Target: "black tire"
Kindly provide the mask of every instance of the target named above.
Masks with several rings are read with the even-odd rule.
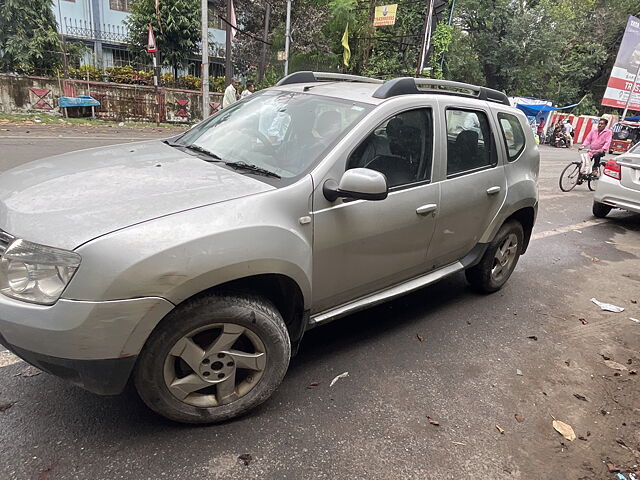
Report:
[[[590,175],[588,179],[588,187],[590,191],[595,191],[597,186],[598,178],[597,176],[595,177],[591,175]]]
[[[578,183],[580,176],[580,163],[576,162],[572,162],[565,167],[560,175],[559,184],[560,189],[564,192],[568,192],[572,190]]]
[[[520,223],[516,221],[509,221],[502,226],[489,246],[479,263],[465,271],[466,278],[473,290],[482,293],[492,293],[498,291],[504,285],[511,275],[516,266],[523,247],[524,232]],[[515,251],[515,256],[500,277],[495,277],[492,273],[497,260],[496,255],[498,251],[513,234],[517,239],[517,243]]]
[[[604,218],[609,214],[612,209],[612,207],[608,205],[597,202],[594,201],[593,205],[592,210],[593,215],[598,218]]]
[[[291,354],[290,338],[281,315],[271,302],[258,296],[239,294],[218,295],[212,294],[195,298],[178,307],[165,318],[152,334],[139,357],[134,373],[134,382],[138,393],[147,406],[157,413],[171,420],[184,423],[199,424],[217,423],[242,415],[268,399],[280,384],[287,370]],[[165,381],[165,363],[173,347],[190,333],[217,324],[239,326],[257,337],[265,348],[266,362],[256,383],[242,396],[227,403],[211,407],[197,406],[178,399],[170,390]]]

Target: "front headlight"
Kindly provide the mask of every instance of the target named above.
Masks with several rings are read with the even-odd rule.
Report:
[[[73,252],[37,244],[20,239],[17,239],[11,243],[2,256],[0,263],[0,292],[8,297],[45,305],[51,305],[56,302],[75,273],[81,261],[81,256]]]

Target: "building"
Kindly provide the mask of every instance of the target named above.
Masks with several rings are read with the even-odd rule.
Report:
[[[131,63],[126,41],[128,31],[125,22],[129,14],[129,7],[133,0],[54,0],[53,9],[58,25],[59,31],[67,41],[78,41],[87,45],[90,51],[81,62],[103,69],[113,66],[123,66]],[[211,75],[222,75],[224,71],[224,58],[225,34],[224,27],[220,19],[215,15],[210,15],[209,37],[211,60]],[[199,76],[201,60],[194,55],[193,61],[183,73],[188,73]]]

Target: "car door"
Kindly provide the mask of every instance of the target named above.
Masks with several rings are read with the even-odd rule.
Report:
[[[441,183],[441,197],[436,228],[428,254],[430,262],[434,268],[459,260],[473,249],[499,210],[506,197],[507,185],[503,166],[498,160],[497,144],[489,110],[472,106],[462,107],[449,103],[441,112],[444,124],[443,133],[446,137],[446,177]]]
[[[314,243],[313,250],[313,313],[325,310],[415,276],[425,271],[427,248],[435,227],[435,219],[440,197],[439,184],[432,182],[434,127],[433,109],[427,107],[391,113],[347,155],[340,160],[340,168],[332,170],[323,177],[314,179],[315,189],[313,200]],[[323,183],[328,180],[339,181],[344,171],[351,168],[369,168],[385,174],[389,188],[388,198],[379,201],[337,199],[334,203],[327,201],[322,192]]]

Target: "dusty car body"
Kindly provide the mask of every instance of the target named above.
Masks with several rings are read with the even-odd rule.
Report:
[[[538,150],[524,115],[511,107],[503,94],[471,85],[405,78],[385,82],[359,77],[329,75],[329,83],[308,71],[285,77],[280,84],[226,109],[179,138],[79,151],[26,164],[0,175],[0,342],[29,363],[99,394],[118,394],[132,378],[144,401],[155,411],[177,421],[200,423],[220,421],[241,414],[268,398],[280,382],[306,330],[411,291],[463,270],[476,290],[494,292],[505,283],[528,244],[537,211]]]

